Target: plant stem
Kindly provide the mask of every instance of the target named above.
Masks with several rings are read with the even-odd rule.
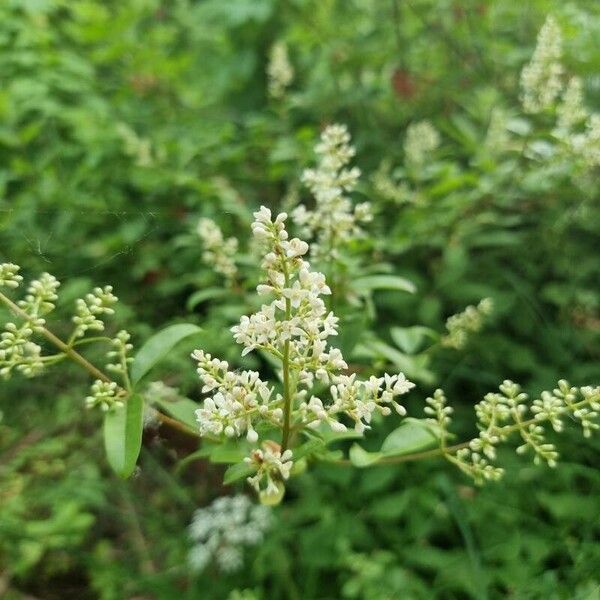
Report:
[[[469,445],[469,442],[465,442],[447,447],[445,449],[437,448],[431,450],[394,457],[390,457],[384,458],[370,466],[389,465],[415,461],[430,458],[434,458],[442,456],[447,453],[451,453],[466,447]],[[338,460],[326,461],[333,464],[343,466],[352,466],[352,462],[348,459],[336,459]]]
[[[282,358],[283,380],[284,412],[283,418],[282,447],[281,449],[283,453],[287,448],[289,443],[292,402],[292,397],[290,387],[290,366],[289,362],[290,346],[289,339],[284,342],[283,356]],[[285,280],[285,288],[289,287],[289,274],[285,257],[282,257],[282,263]],[[291,317],[291,300],[286,297],[285,306],[285,318],[288,322]]]

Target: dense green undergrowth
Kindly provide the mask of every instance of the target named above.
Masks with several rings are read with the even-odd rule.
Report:
[[[373,218],[336,266],[341,347],[356,372],[404,371],[418,386],[405,403],[411,414],[421,414],[425,398],[442,386],[455,408],[454,429],[459,441],[474,436],[473,405],[506,378],[521,382],[534,396],[563,376],[575,385],[599,384],[600,366],[598,165],[592,167],[556,132],[560,105],[532,114],[523,109],[519,76],[534,51],[538,31],[550,13],[563,31],[563,79],[580,76],[586,110],[597,113],[600,106],[600,12],[593,2],[432,1],[195,0],[120,2],[41,0],[0,5],[0,262],[17,262],[29,278],[47,270],[62,281],[56,333],[67,338],[72,303],[96,285],[111,284],[122,301],[108,334],[127,326],[138,348],[157,328],[186,321],[203,327],[201,335],[176,347],[153,375],[195,401],[203,398],[188,352],[199,346],[241,368],[271,369],[264,357],[240,354],[226,329],[260,306],[252,293],[260,276],[249,233],[253,210],[265,204],[277,212],[315,203],[300,174],[315,163],[314,146],[325,124],[347,122],[362,174],[352,195],[354,203],[371,202]],[[536,468],[509,451],[499,451],[507,476],[480,489],[440,460],[361,469],[323,463],[292,479],[262,544],[246,549],[242,569],[226,575],[213,565],[199,573],[190,568],[188,527],[196,509],[245,488],[223,485],[223,467],[187,458],[198,449],[197,439],[151,421],[145,431],[138,469],[127,482],[112,475],[103,456],[100,414],[83,409],[89,379],[72,365],[41,378],[0,382],[0,595],[9,598],[97,598],[364,599],[600,599],[599,442],[568,431],[561,435],[559,469]],[[448,317],[491,297],[495,309],[483,326],[456,347],[440,343]],[[200,218],[214,219],[226,238],[236,237],[235,278],[218,273],[197,228]],[[293,75],[283,89],[273,93],[273,46],[284,41]],[[363,444],[376,451],[395,425],[381,420]],[[90,350],[89,360],[104,361],[102,351]],[[425,120],[432,129],[413,129]],[[572,135],[586,131],[582,121]]]

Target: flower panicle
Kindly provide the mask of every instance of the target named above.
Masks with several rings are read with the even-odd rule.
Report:
[[[441,340],[442,346],[458,349],[464,348],[472,334],[479,332],[484,326],[489,317],[493,312],[494,306],[492,298],[483,298],[476,306],[470,305],[465,308],[465,310],[448,318],[446,322],[447,333]]]
[[[332,124],[323,130],[319,142],[315,147],[315,152],[319,158],[316,168],[304,170],[302,177],[302,181],[314,196],[315,202],[313,210],[309,210],[301,204],[292,211],[292,219],[301,229],[302,234],[314,240],[311,250],[311,256],[321,261],[332,258],[339,258],[341,249],[348,245],[351,241],[363,235],[361,224],[372,220],[371,204],[366,202],[354,205],[347,194],[353,191],[357,184],[361,174],[358,168],[348,166],[355,153],[355,148],[350,143],[351,139],[347,127],[341,124]]]
[[[389,415],[393,411],[402,416],[406,412],[397,399],[415,387],[402,373],[360,380],[354,373],[346,374],[348,366],[340,350],[329,345],[329,339],[338,334],[338,318],[326,307],[323,297],[332,294],[324,275],[312,270],[305,257],[309,251],[308,244],[298,238],[290,238],[286,228],[287,213],[274,215],[264,206],[254,214],[253,233],[263,246],[263,279],[256,292],[266,300],[256,313],[242,316],[239,323],[231,328],[235,341],[243,346],[242,355],[257,351],[265,352],[281,363],[284,372],[281,379],[292,382],[288,391],[291,408],[287,425],[296,430],[327,427],[337,432],[345,431],[348,423],[353,423],[355,431],[362,434],[369,427],[374,414]],[[285,395],[277,392],[276,387],[263,381],[256,371],[230,371],[229,364],[198,349],[192,355],[198,364],[198,371],[206,398],[196,413],[201,435],[236,437],[244,435],[251,444],[258,444],[263,432],[286,429]],[[269,495],[273,497],[275,487],[282,483],[289,471],[263,466],[252,481],[254,487],[264,480],[269,484]],[[252,465],[271,465],[271,449],[265,450],[264,445],[249,457]],[[284,464],[293,462],[285,447],[281,452]],[[270,476],[263,475],[266,468]]]
[[[524,110],[530,113],[539,113],[553,106],[563,88],[562,78],[563,74],[563,68],[561,63],[562,51],[562,37],[560,29],[556,21],[552,16],[548,16],[537,36],[537,43],[531,60],[522,70],[520,80],[522,93],[521,97]]]

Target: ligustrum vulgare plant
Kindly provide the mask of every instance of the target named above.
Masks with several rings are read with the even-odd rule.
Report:
[[[579,423],[586,438],[599,427],[600,387],[573,387],[563,380],[529,404],[525,393],[512,381],[504,381],[498,393],[488,393],[475,408],[479,435],[470,440],[449,446],[451,413],[442,389],[425,401],[425,420],[408,417],[399,399],[416,387],[403,373],[370,374],[365,379],[350,371],[341,351],[328,343],[338,333],[339,321],[322,299],[332,293],[323,274],[312,270],[305,258],[310,246],[298,238],[288,238],[285,212],[274,217],[269,209],[263,207],[254,214],[253,235],[263,245],[262,280],[256,291],[266,300],[258,312],[242,318],[232,329],[235,341],[243,346],[242,354],[259,353],[276,365],[277,379],[270,379],[255,371],[231,369],[228,363],[197,349],[193,353],[205,397],[201,407],[177,394],[169,400],[155,391],[156,385],[144,388],[143,377],[182,339],[200,331],[190,324],[173,325],[153,336],[133,358],[129,334],[123,330],[113,337],[86,335],[104,331],[104,316],[112,314],[117,300],[110,287],[98,288],[76,302],[72,333],[63,341],[50,330],[45,319],[55,306],[59,282],[47,272],[29,284],[24,297],[16,302],[0,291],[0,300],[16,319],[5,324],[0,343],[0,374],[6,379],[16,372],[31,377],[41,374],[48,366],[70,358],[95,378],[85,404],[104,413],[104,437],[109,464],[123,477],[132,474],[140,449],[145,404],[153,404],[153,418],[204,438],[201,455],[232,464],[224,475],[226,484],[245,477],[264,504],[273,505],[282,501],[286,481],[315,460],[359,467],[403,462],[441,456],[479,483],[500,478],[503,469],[496,464],[496,447],[514,435],[521,438],[517,453],[532,452],[535,462],[557,465],[558,454],[554,444],[545,438],[548,426],[560,433],[566,420]],[[385,440],[379,451],[371,452],[354,443],[347,458],[327,446],[342,439],[362,438],[379,419],[395,413],[400,424]],[[461,331],[476,330],[489,307],[485,303],[448,323],[450,345],[460,345]],[[108,344],[108,374],[90,363],[79,351],[92,342]],[[0,264],[0,286],[13,292],[23,282],[17,264]]]

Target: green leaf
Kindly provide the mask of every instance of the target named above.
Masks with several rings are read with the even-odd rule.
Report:
[[[314,453],[316,451],[325,447],[324,441],[319,439],[312,439],[303,444],[297,448],[294,448],[293,453],[293,460],[296,461],[302,458]]]
[[[308,437],[317,436],[326,445],[328,445],[338,441],[350,439],[358,439],[363,437],[363,434],[357,432],[353,429],[347,429],[346,431],[338,432],[333,431],[330,427],[324,424],[320,424],[316,429],[304,432]]]
[[[391,327],[390,334],[393,340],[402,350],[408,354],[414,354],[422,347],[424,342],[427,337],[431,339],[436,340],[439,336],[435,331],[427,327],[421,326],[415,326],[411,327]]]
[[[377,463],[385,455],[381,452],[369,452],[365,450],[357,444],[353,444],[349,452],[349,459],[354,466],[360,468],[364,468]]]
[[[384,456],[399,456],[420,451],[433,446],[437,445],[439,437],[432,425],[422,420],[411,418],[406,418],[400,426],[390,433],[383,443],[381,450]]]
[[[171,416],[193,430],[194,431],[198,431],[198,425],[195,414],[200,405],[187,398],[182,398],[176,401],[168,401],[158,398],[153,402],[164,410]]]
[[[353,281],[352,286],[355,291],[361,295],[365,295],[369,293],[373,290],[393,290],[404,291],[410,293],[416,293],[416,286],[410,280],[394,275],[373,275],[359,278]]]
[[[132,383],[135,385],[182,340],[201,331],[198,326],[191,324],[175,324],[164,329],[153,336],[142,346],[136,355],[131,371],[131,375]]]
[[[225,472],[223,481],[225,485],[229,485],[239,480],[247,477],[253,474],[255,470],[251,467],[245,463],[238,463],[230,466]]]
[[[112,468],[120,477],[125,478],[129,477],[133,471],[141,448],[143,427],[143,400],[139,394],[133,394],[127,399],[125,406],[114,409],[106,413],[104,419],[104,440],[107,459]]]

